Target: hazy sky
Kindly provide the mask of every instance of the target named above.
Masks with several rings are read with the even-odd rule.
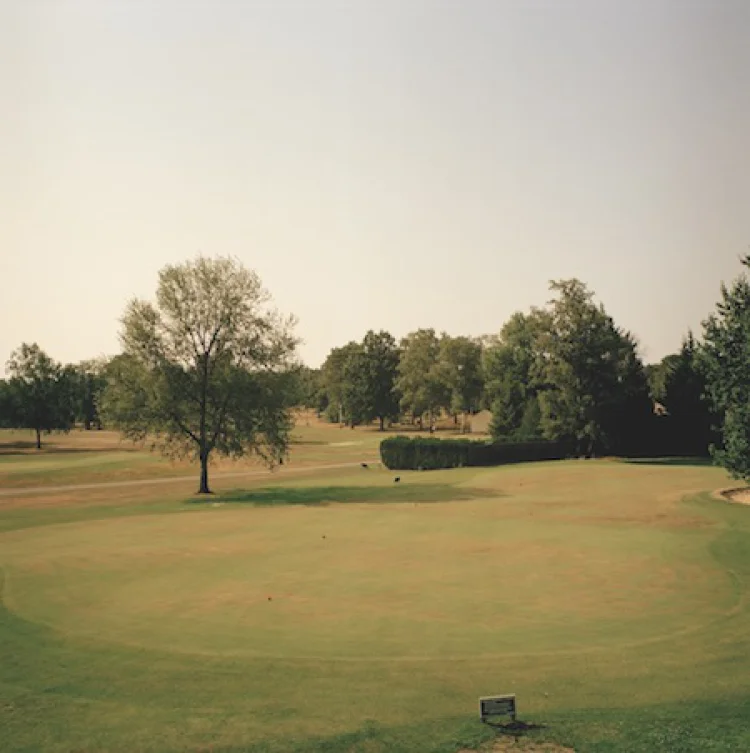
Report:
[[[688,327],[697,328],[718,299],[720,282],[736,276],[750,240],[750,1],[517,0],[192,1],[186,0],[0,0],[0,364],[21,341],[36,341],[58,360],[69,361],[118,352],[119,317],[131,296],[153,297],[159,268],[197,255],[234,255],[257,270],[281,311],[297,314],[304,360],[317,366],[331,348],[383,327],[399,337],[421,326],[466,335],[496,332],[513,311],[545,303],[549,278],[580,277],[592,287],[617,322],[638,336],[647,363],[677,349]]]

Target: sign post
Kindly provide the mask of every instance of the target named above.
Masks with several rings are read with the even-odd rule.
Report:
[[[499,715],[509,715],[513,721],[516,721],[516,697],[514,693],[507,695],[503,695],[483,697],[479,697],[479,706],[480,718],[482,722],[486,722],[488,716]]]

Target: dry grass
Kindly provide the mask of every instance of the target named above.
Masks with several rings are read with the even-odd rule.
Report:
[[[489,750],[566,751],[747,750],[742,712],[724,744],[690,747],[695,730],[678,738],[663,717],[692,703],[719,719],[729,697],[741,699],[747,688],[750,625],[747,509],[693,494],[727,485],[726,475],[713,467],[588,461],[402,474],[402,484],[378,468],[316,471],[315,464],[356,461],[377,448],[378,431],[300,426],[290,463],[275,473],[243,479],[214,476],[217,496],[196,502],[194,481],[21,495],[0,499],[0,563],[5,580],[0,608],[0,721],[7,750],[175,751],[209,749],[243,750],[256,743],[270,751],[314,750],[451,751],[479,742],[486,729],[474,736],[476,697],[496,692],[517,692],[522,718],[554,723],[530,739],[501,736]],[[81,453],[49,452],[81,482],[100,478],[106,464],[72,464],[93,448],[82,444]],[[618,724],[633,708],[632,746],[625,746]],[[578,714],[574,736],[555,738],[572,712]],[[4,456],[0,464],[37,461],[36,453]],[[658,721],[638,738],[650,709],[658,709]],[[139,453],[130,453],[132,474],[141,473]],[[122,449],[113,445],[97,454],[112,457]],[[366,726],[371,718],[383,725],[382,732]]]

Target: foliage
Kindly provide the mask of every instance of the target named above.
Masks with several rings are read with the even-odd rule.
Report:
[[[735,477],[750,481],[750,279],[744,273],[729,286],[721,285],[721,299],[717,304],[716,310],[704,323],[704,342],[700,355],[700,365],[706,380],[707,391],[714,409],[721,419],[722,427],[722,446],[712,448],[715,459]],[[743,266],[750,268],[750,254],[742,259]]]
[[[349,402],[352,398],[352,394],[347,394],[346,376],[347,364],[355,353],[359,352],[360,347],[355,341],[351,341],[345,345],[332,349],[322,367],[322,383],[326,396],[326,415],[329,421],[342,423],[351,419],[348,414]]]
[[[295,406],[313,410],[320,415],[325,409],[327,405],[327,401],[323,383],[322,369],[315,369],[300,364],[295,370],[296,380],[296,391],[294,401]]]
[[[668,415],[661,417],[661,422],[669,426],[669,431],[673,433],[675,440],[685,447],[693,448],[691,454],[705,454],[710,446],[717,438],[711,427],[717,421],[717,417],[712,413],[709,399],[706,395],[707,385],[701,366],[700,348],[693,335],[689,332],[678,353],[666,356],[653,372],[650,381],[651,392],[655,400],[664,406]]]
[[[381,458],[384,465],[389,469],[410,470],[430,470],[474,466],[489,466],[528,461],[560,459],[569,455],[569,448],[562,443],[549,442],[503,443],[492,443],[462,439],[445,439],[397,436],[383,440],[380,446]]]
[[[490,431],[494,438],[526,440],[541,438],[540,422],[541,418],[538,401],[538,390],[535,372],[541,356],[539,339],[545,323],[544,311],[532,310],[531,314],[515,313],[503,327],[498,338],[487,347],[483,355],[483,363],[485,404],[492,412],[493,416]]]
[[[551,288],[559,297],[550,302],[545,325],[540,335],[541,358],[539,365],[541,424],[545,438],[573,442],[581,454],[591,455],[596,452],[615,451],[627,447],[637,440],[652,412],[645,375],[633,337],[616,327],[601,305],[593,303],[593,295],[583,283],[577,280],[565,280],[551,283]]]
[[[342,378],[342,401],[344,412],[352,426],[370,422],[377,418],[382,432],[386,420],[396,418],[399,406],[395,386],[399,354],[395,339],[387,332],[383,331],[377,333],[370,329],[363,339],[362,343],[350,349],[344,362]]]
[[[444,334],[440,340],[439,353],[438,355],[442,380],[447,391],[447,402],[445,406],[453,415],[460,414],[465,418],[466,414],[479,410],[483,386],[482,365],[482,345],[476,340],[465,336],[451,337]]]
[[[15,409],[15,404],[12,393],[10,383],[6,380],[0,378],[0,428],[12,428],[16,423],[14,419]]]
[[[104,374],[105,360],[87,360],[78,364],[65,367],[72,391],[72,405],[76,422],[83,425],[84,429],[88,430],[95,426],[98,430],[102,428],[101,418],[99,414],[99,407],[106,380]]]
[[[13,352],[7,366],[10,377],[6,390],[6,402],[9,411],[5,418],[9,424],[17,428],[28,428],[36,430],[36,448],[41,449],[41,432],[69,431],[74,423],[73,398],[73,387],[70,372],[52,359],[35,343],[30,344],[24,343]]]
[[[295,396],[295,377],[292,360],[296,342],[291,334],[292,320],[285,320],[267,306],[269,297],[256,274],[232,259],[199,257],[196,261],[165,267],[159,274],[156,305],[136,299],[129,304],[122,321],[123,354],[109,365],[103,410],[108,419],[128,437],[142,442],[149,438],[167,454],[197,456],[201,465],[200,493],[208,493],[208,461],[212,452],[235,458],[253,452],[269,465],[275,464],[287,451],[291,426],[290,408]]]
[[[433,429],[434,421],[440,410],[449,400],[449,392],[440,365],[440,342],[433,329],[420,329],[404,337],[401,342],[401,356],[398,366],[398,376],[396,380],[396,388],[401,395],[400,404],[402,410],[408,412],[421,423],[424,414],[428,413],[429,429]]]

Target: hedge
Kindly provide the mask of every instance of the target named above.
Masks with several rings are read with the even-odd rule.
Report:
[[[383,440],[380,445],[381,460],[386,467],[393,470],[427,470],[471,466],[491,466],[519,462],[560,459],[571,456],[571,452],[563,443],[542,441],[510,443],[494,443],[456,439],[444,439],[399,436]]]

